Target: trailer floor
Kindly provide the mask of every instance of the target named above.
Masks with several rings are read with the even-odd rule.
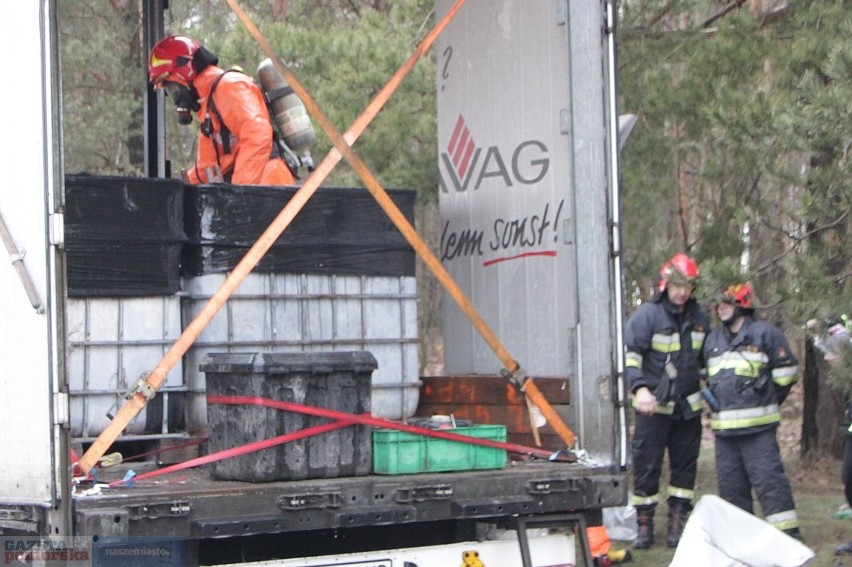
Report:
[[[411,523],[575,512],[625,504],[627,493],[627,480],[612,467],[542,461],[514,462],[504,469],[476,471],[403,475],[374,475],[355,477],[255,483],[213,480],[203,468],[182,471],[121,486],[76,487],[73,505],[77,533],[83,536],[104,537],[151,536],[198,539]],[[109,483],[122,478],[128,467],[122,465],[100,471],[99,482]]]

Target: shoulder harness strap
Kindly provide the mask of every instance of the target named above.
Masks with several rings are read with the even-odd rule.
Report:
[[[208,111],[214,115],[219,123],[223,150],[224,154],[227,155],[231,153],[230,131],[224,122],[216,106],[213,95],[219,83],[227,72],[240,72],[235,69],[230,69],[225,71],[216,78],[212,85],[208,96],[209,100],[207,105]],[[209,137],[212,135],[212,126],[208,126],[206,129],[202,127],[202,132]]]

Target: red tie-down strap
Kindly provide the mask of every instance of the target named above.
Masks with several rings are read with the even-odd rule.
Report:
[[[245,396],[208,396],[207,401],[214,404],[249,405],[257,405],[285,411],[289,411],[353,423],[396,430],[463,443],[479,445],[487,447],[501,449],[511,453],[539,457],[551,460],[565,460],[570,455],[559,454],[543,449],[516,444],[472,437],[453,433],[447,430],[435,430],[406,424],[375,417],[368,414],[356,415],[328,409],[259,397]]]
[[[366,425],[402,431],[425,436],[505,450],[512,453],[543,458],[551,460],[565,460],[567,455],[533,447],[455,434],[445,430],[434,430],[378,418],[366,413],[358,415],[317,407],[259,397],[245,396],[208,396],[207,400],[209,404],[242,405],[254,405],[332,419],[336,421],[268,439],[254,442],[201,457],[138,475],[130,479],[124,479],[112,482],[108,486],[113,487],[207,464],[217,461],[261,450],[285,443],[328,432],[355,424]]]
[[[269,448],[274,446],[343,428],[358,422],[350,420],[341,420],[324,424],[285,434],[268,439],[257,441],[190,460],[180,463],[113,482],[109,484],[111,488],[150,478],[186,469],[204,465],[221,460]]]

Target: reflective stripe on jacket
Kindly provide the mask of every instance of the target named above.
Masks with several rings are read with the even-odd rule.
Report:
[[[798,362],[782,332],[766,322],[747,317],[737,335],[733,335],[724,327],[713,330],[705,341],[704,354],[706,359],[709,387],[719,402],[720,410],[711,414],[711,426],[718,435],[731,435],[754,432],[774,427],[780,422],[779,406],[786,398],[792,386],[798,380]]]
[[[671,415],[678,410],[686,419],[700,414],[702,405],[698,393],[704,366],[702,348],[709,323],[708,318],[695,299],[688,300],[681,314],[669,301],[664,291],[655,295],[651,301],[640,306],[629,320],[625,330],[625,374],[632,392],[645,385],[654,393],[664,373],[666,361],[670,359],[676,370],[674,400],[666,404],[658,404],[656,412]]]

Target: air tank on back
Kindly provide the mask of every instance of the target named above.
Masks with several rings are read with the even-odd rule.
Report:
[[[257,71],[258,79],[270,103],[274,117],[280,128],[284,141],[291,150],[298,155],[302,165],[310,171],[314,170],[314,165],[309,147],[315,142],[316,136],[310,118],[302,102],[275,67],[271,59],[267,58],[260,63]]]

